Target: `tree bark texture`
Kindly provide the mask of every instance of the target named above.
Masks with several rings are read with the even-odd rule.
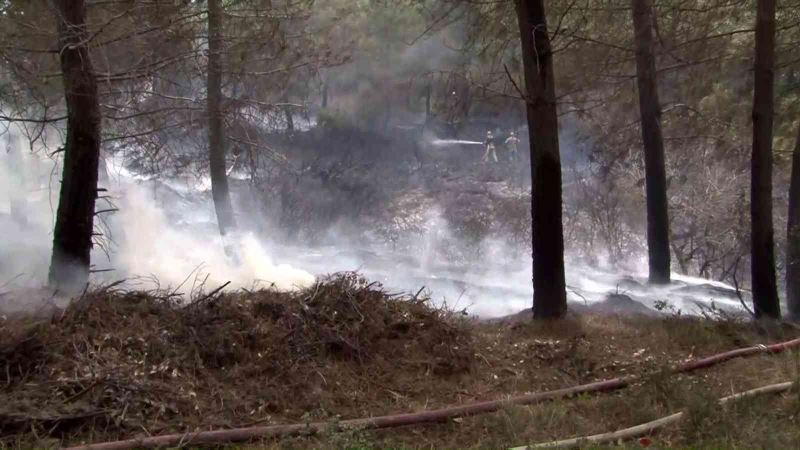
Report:
[[[220,232],[223,237],[236,229],[236,223],[233,211],[226,170],[225,153],[225,143],[223,117],[221,106],[221,98],[223,38],[223,17],[222,0],[208,0],[208,32],[209,36],[208,49],[207,90],[208,140],[211,185],[214,204]]]
[[[533,281],[534,288],[533,309],[534,318],[539,319],[559,318],[565,316],[567,309],[564,264],[564,244],[562,218],[562,181],[554,80],[553,57],[547,27],[543,0],[516,0],[516,8],[521,36],[526,95],[526,106],[530,143],[530,166],[532,179]]]
[[[64,151],[63,171],[53,239],[53,249],[48,281],[52,287],[70,290],[82,287],[88,281],[92,243],[93,223],[97,195],[98,167],[100,146],[101,120],[97,84],[87,44],[89,34],[86,28],[86,8],[84,0],[54,0],[57,17],[61,66],[67,110],[67,133]]]
[[[655,284],[665,284],[670,282],[670,262],[669,225],[665,155],[661,125],[661,107],[658,95],[655,58],[653,50],[653,11],[652,0],[632,0],[633,21],[635,37],[637,80],[645,165],[648,255],[649,259],[649,282]]]
[[[774,239],[772,203],[772,171],[773,159],[772,150],[774,103],[774,70],[775,18],[776,5],[775,0],[758,0],[757,13],[755,53],[755,70],[754,97],[752,114],[753,128],[751,171],[751,273],[754,308],[756,317],[764,317],[779,318],[781,314],[777,288],[774,249]]]

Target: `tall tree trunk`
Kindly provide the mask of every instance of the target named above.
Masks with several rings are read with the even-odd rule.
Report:
[[[461,108],[460,113],[461,113],[462,127],[468,122],[472,105],[471,87],[468,80],[463,80],[460,91]]]
[[[764,317],[779,318],[781,314],[776,281],[772,208],[772,171],[773,157],[772,153],[774,98],[774,65],[775,15],[776,5],[775,0],[758,0],[756,29],[754,98],[752,115],[753,125],[752,157],[751,162],[751,262],[753,298],[756,317]]]
[[[223,28],[223,13],[221,0],[208,0],[208,28],[209,40],[208,44],[207,93],[208,139],[211,186],[213,199],[220,232],[223,237],[236,229],[236,223],[233,211],[226,172],[224,131],[221,107],[221,91],[223,40],[222,32]]]
[[[287,128],[287,132],[292,133],[294,132],[294,119],[292,111],[290,106],[285,106],[284,109],[284,113],[286,121]]]
[[[647,228],[649,266],[649,282],[655,284],[666,284],[670,282],[670,261],[669,226],[665,156],[660,118],[661,112],[657,86],[655,57],[653,51],[653,19],[652,0],[632,0],[633,20],[635,36],[637,79],[641,125],[644,148],[646,180]]]
[[[392,109],[393,101],[392,97],[388,97],[384,106],[384,111],[382,119],[381,127],[384,132],[388,131],[391,120],[392,114]]]
[[[88,281],[92,243],[93,223],[97,190],[101,124],[97,85],[87,45],[88,36],[85,19],[86,9],[84,0],[55,0],[59,37],[60,59],[67,111],[67,134],[64,153],[63,172],[53,240],[53,250],[49,274],[49,282],[52,287],[69,290],[82,287]]]
[[[800,126],[797,139],[793,153],[791,179],[789,194],[789,202],[787,228],[786,271],[786,295],[789,315],[790,319],[800,321]]]
[[[292,108],[289,103],[289,97],[288,92],[284,95],[284,102],[285,104],[283,109],[286,122],[287,132],[292,134],[294,131],[294,120]]]
[[[533,305],[534,318],[543,319],[564,317],[567,310],[564,265],[564,245],[562,221],[562,183],[552,53],[547,27],[543,0],[515,0],[521,38],[526,91],[527,117],[530,141],[530,161],[532,181],[533,277],[534,292]]]
[[[425,122],[426,124],[430,123],[431,117],[431,113],[432,91],[432,84],[429,80],[425,88],[425,109],[426,113],[425,118]]]
[[[323,82],[322,89],[322,102],[321,106],[323,110],[328,108],[329,96],[329,82],[327,77],[326,77]]]

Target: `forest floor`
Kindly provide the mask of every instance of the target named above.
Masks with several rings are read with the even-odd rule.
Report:
[[[267,291],[196,295],[190,305],[178,304],[171,292],[123,292],[109,288],[93,290],[47,319],[0,317],[0,448],[50,448],[170,433],[275,424],[321,422],[426,410],[561,388],[620,376],[641,375],[642,379],[626,389],[531,405],[507,407],[493,413],[436,423],[383,430],[335,432],[234,445],[229,448],[297,449],[302,448],[378,449],[503,448],[616,430],[688,409],[686,419],[644,440],[619,443],[626,448],[795,448],[800,439],[800,391],[747,399],[721,409],[715,399],[736,392],[773,383],[800,380],[800,350],[732,360],[688,375],[666,374],[665,368],[693,359],[742,347],[784,341],[800,336],[797,328],[774,324],[757,326],[740,318],[622,315],[603,308],[582,308],[560,322],[532,323],[527,312],[501,320],[483,321],[435,308],[421,296],[395,295],[352,274],[342,274],[295,293]]]

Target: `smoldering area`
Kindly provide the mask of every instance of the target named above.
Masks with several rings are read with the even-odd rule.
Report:
[[[129,168],[121,155],[106,156],[102,198],[98,202],[100,239],[93,250],[93,284],[106,284],[123,280],[125,288],[173,290],[189,297],[228,283],[227,289],[273,288],[291,290],[309,286],[320,275],[353,270],[398,292],[416,292],[423,288],[438,305],[488,318],[516,313],[529,307],[532,296],[529,228],[515,229],[508,224],[525,221],[530,214],[524,176],[510,165],[486,166],[478,161],[482,147],[470,150],[473,140],[432,138],[420,144],[426,162],[410,161],[406,170],[381,186],[383,170],[372,168],[357,175],[338,174],[336,183],[376,183],[359,188],[376,191],[362,199],[342,194],[341,188],[322,185],[318,179],[336,170],[336,162],[286,187],[279,202],[255,188],[247,173],[234,165],[229,172],[241,231],[232,239],[239,250],[238,262],[226,255],[216,226],[208,179],[202,175],[164,179],[142,175]],[[49,158],[43,149],[29,149],[21,134],[10,129],[6,151],[0,155],[4,198],[0,199],[0,253],[6,256],[0,264],[3,312],[35,312],[66,304],[68,300],[45,288],[59,172],[58,157]],[[644,251],[627,261],[612,263],[595,250],[591,260],[568,247],[567,264],[568,300],[579,307],[619,297],[641,304],[649,311],[696,313],[713,308],[739,313],[742,307],[734,289],[726,284],[674,274],[674,283],[665,287],[648,287]],[[511,208],[510,217],[498,217],[498,204]],[[313,208],[327,202],[327,218]],[[343,203],[364,202],[365,211]],[[402,145],[409,145],[402,137],[391,137]],[[330,209],[351,214],[331,215]]]

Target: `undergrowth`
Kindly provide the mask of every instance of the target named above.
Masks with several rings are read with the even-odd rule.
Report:
[[[689,416],[645,441],[653,448],[789,448],[800,439],[800,394],[796,391],[782,395],[748,399],[721,408],[715,403],[720,397],[770,383],[800,379],[800,358],[797,352],[735,360],[689,375],[671,375],[665,369],[685,361],[738,347],[789,339],[797,334],[793,328],[753,325],[736,318],[647,317],[585,314],[554,322],[532,323],[525,313],[499,321],[480,322],[433,306],[425,296],[395,295],[353,273],[335,275],[299,292],[264,291],[200,294],[190,303],[180,303],[169,293],[128,292],[107,288],[90,291],[49,320],[0,320],[0,448],[40,448],[197,430],[319,421],[335,424],[344,419],[424,410],[565,387],[619,376],[640,375],[640,381],[621,391],[529,406],[507,407],[495,413],[440,423],[386,430],[330,432],[229,448],[439,449],[444,448],[493,449],[612,431],[685,410]],[[642,448],[641,442],[618,442],[619,448]]]
[[[472,336],[463,319],[431,305],[426,297],[390,294],[376,283],[369,283],[354,273],[339,274],[298,292],[260,291],[203,296],[188,304],[178,304],[173,297],[149,293],[100,290],[87,293],[50,321],[34,323],[5,321],[0,328],[0,435],[7,444],[23,433],[37,441],[48,437],[71,440],[79,437],[181,431],[198,427],[224,427],[272,420],[271,416],[306,417],[324,421],[336,416],[331,411],[355,407],[369,395],[350,401],[341,399],[348,392],[366,391],[363,384],[378,381],[372,374],[388,374],[400,363],[406,371],[445,379],[469,371],[473,363]]]

